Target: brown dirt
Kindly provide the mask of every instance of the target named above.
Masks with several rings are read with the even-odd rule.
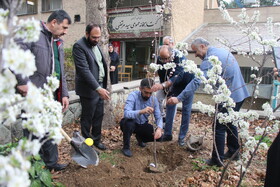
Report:
[[[69,153],[70,151],[70,146],[64,139],[59,147],[60,155],[60,162],[69,163],[68,168],[64,171],[53,173],[53,178],[57,181],[62,183],[68,187],[96,187],[126,186],[133,187],[160,186],[166,187],[171,186],[202,186],[204,187],[217,185],[222,172],[222,168],[210,167],[205,165],[202,160],[210,157],[212,142],[211,122],[212,118],[199,113],[193,113],[189,133],[196,135],[204,135],[205,131],[207,132],[204,141],[203,149],[196,152],[191,152],[184,148],[177,146],[177,137],[179,129],[180,119],[180,114],[177,114],[174,129],[173,141],[169,142],[157,142],[156,145],[158,163],[166,165],[167,169],[161,173],[153,173],[148,168],[149,164],[155,162],[153,155],[154,146],[153,142],[148,143],[146,147],[142,148],[136,145],[136,140],[133,135],[131,145],[133,156],[130,158],[126,157],[121,153],[122,143],[122,134],[118,126],[110,129],[103,130],[103,134],[104,142],[108,149],[105,151],[100,151],[100,162],[98,166],[91,166],[86,169],[81,167],[71,160]],[[246,186],[258,186],[263,185],[263,181],[265,174],[265,152],[261,152],[261,154],[255,158],[251,168],[243,184]],[[236,186],[239,176],[239,172],[234,168],[234,164],[230,164],[230,168],[226,174],[224,185]],[[64,126],[64,129],[70,136],[74,130],[80,130],[78,123]]]

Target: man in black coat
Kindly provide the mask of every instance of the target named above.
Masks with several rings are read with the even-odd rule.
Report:
[[[74,44],[73,49],[73,54],[76,70],[76,76],[75,80],[76,88],[76,94],[80,96],[81,105],[82,105],[81,123],[81,127],[82,135],[86,138],[92,138],[96,147],[102,150],[106,149],[105,145],[101,141],[101,134],[102,122],[104,114],[104,100],[110,100],[109,93],[106,89],[107,85],[107,67],[104,56],[100,49],[98,45],[101,35],[101,26],[96,24],[92,23],[88,25],[87,24],[85,37],[83,37]]]

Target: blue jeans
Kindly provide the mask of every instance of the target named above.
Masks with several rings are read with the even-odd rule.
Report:
[[[188,131],[190,119],[191,117],[191,112],[193,100],[193,96],[192,96],[190,97],[189,97],[182,102],[182,116],[180,130],[178,139],[180,139],[180,140],[185,138]],[[164,131],[164,135],[172,135],[172,131],[174,119],[176,112],[177,106],[175,105],[166,105],[166,122]]]
[[[238,135],[238,131],[236,126],[232,125],[232,123],[224,124],[220,124],[217,119],[216,123],[215,136],[215,141],[218,153],[218,155],[217,154],[216,150],[214,145],[213,144],[212,159],[215,159],[213,160],[218,161],[218,156],[222,161],[224,158],[225,136],[225,133],[227,133],[227,143],[228,151],[231,155],[235,153],[239,148]],[[235,108],[232,109],[235,111],[239,111],[242,105],[244,100],[243,101],[236,103],[236,104]],[[227,109],[219,106],[219,112],[226,113],[227,113]]]

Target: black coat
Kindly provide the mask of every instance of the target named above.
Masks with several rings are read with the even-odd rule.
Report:
[[[99,76],[99,66],[98,66],[96,58],[92,50],[92,48],[88,43],[85,37],[83,37],[74,44],[73,49],[73,55],[76,69],[75,86],[76,94],[83,97],[92,98],[99,96],[99,95],[96,90],[99,86],[100,86],[98,82]],[[101,52],[103,65],[105,73],[105,76],[103,80],[103,88],[107,89],[107,78],[108,80],[107,73],[108,71],[104,56],[99,47],[97,46]]]

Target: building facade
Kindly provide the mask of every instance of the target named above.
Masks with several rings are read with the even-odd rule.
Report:
[[[217,7],[215,0],[199,0],[197,1],[189,0],[107,0],[108,26],[110,42],[114,45],[115,49],[119,54],[122,65],[133,65],[132,79],[143,78],[143,69],[153,61],[158,47],[161,43],[163,37],[167,35],[173,36],[174,42],[182,41],[188,34],[192,32],[203,23],[204,15],[204,8],[210,8]],[[87,20],[88,10],[87,0],[74,1],[76,0],[23,0],[22,6],[18,14],[21,19],[32,17],[36,19],[46,21],[51,12],[58,9],[63,9],[69,14],[73,21],[69,28],[67,35],[64,38],[66,48],[71,48],[76,41],[85,34],[85,26],[92,20]],[[4,7],[4,3],[0,0],[0,7]]]

